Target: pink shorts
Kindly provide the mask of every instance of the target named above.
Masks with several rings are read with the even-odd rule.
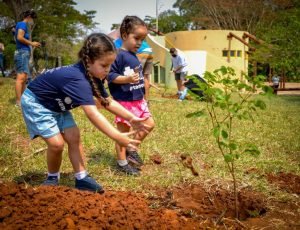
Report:
[[[142,99],[143,100],[131,101],[118,101],[119,104],[139,118],[150,117],[152,116],[149,110],[146,100]],[[115,119],[115,123],[123,123],[131,127],[130,123],[126,120],[118,116],[116,116]]]

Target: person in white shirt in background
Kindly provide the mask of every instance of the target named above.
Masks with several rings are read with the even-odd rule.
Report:
[[[177,91],[179,101],[181,101],[185,99],[187,93],[187,89],[184,84],[185,80],[186,81],[185,77],[187,76],[187,63],[185,55],[181,51],[174,49],[176,48],[171,48],[170,51],[170,53],[172,57],[172,72],[174,72],[177,85],[178,93]]]

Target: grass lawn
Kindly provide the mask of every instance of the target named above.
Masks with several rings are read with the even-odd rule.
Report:
[[[211,125],[208,117],[194,118],[186,118],[186,114],[205,108],[205,103],[190,100],[182,102],[172,99],[164,98],[152,89],[151,100],[151,111],[156,122],[156,127],[143,143],[140,151],[146,162],[140,177],[129,177],[117,174],[114,168],[115,162],[114,142],[95,129],[84,115],[82,110],[78,108],[73,111],[74,117],[80,129],[86,157],[88,171],[107,189],[122,190],[131,190],[149,193],[153,187],[167,187],[177,185],[183,182],[195,183],[200,181],[204,183],[214,181],[222,183],[230,180],[231,178],[211,134]],[[243,143],[251,142],[256,144],[262,152],[258,159],[250,156],[242,156],[237,162],[237,176],[240,186],[249,186],[259,192],[285,200],[290,198],[292,194],[286,193],[269,184],[264,176],[269,173],[290,172],[300,176],[300,96],[285,96],[281,95],[265,99],[267,105],[267,109],[258,113],[255,117],[257,122],[246,121],[238,122],[234,128],[234,134],[237,140]],[[39,184],[45,177],[46,170],[45,149],[45,144],[40,138],[30,141],[20,110],[14,106],[14,79],[0,79],[0,179],[6,181],[25,181],[34,184]],[[65,150],[61,170],[63,174],[61,183],[72,187],[74,182],[72,168],[68,158],[67,150]],[[194,166],[199,173],[198,177],[193,176],[190,170],[182,166],[180,154],[186,154],[192,157]],[[163,161],[160,165],[154,164],[149,157],[155,154],[160,155]],[[113,116],[105,111],[102,111],[109,120],[113,122]]]

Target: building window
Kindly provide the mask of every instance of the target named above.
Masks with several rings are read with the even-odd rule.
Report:
[[[231,57],[235,57],[235,55],[236,51],[234,50],[230,50],[230,55]]]
[[[222,54],[223,57],[227,57],[228,55],[228,50],[224,50],[223,49]]]
[[[242,55],[242,51],[241,50],[237,50],[237,57],[241,57]]]

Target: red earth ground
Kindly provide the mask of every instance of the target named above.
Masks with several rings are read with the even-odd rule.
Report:
[[[234,218],[233,197],[231,193],[217,184],[208,185],[198,184],[186,184],[165,190],[159,189],[151,197],[139,193],[114,191],[106,191],[103,195],[79,191],[72,188],[60,186],[56,187],[47,187],[39,186],[35,187],[18,184],[0,182],[0,229],[262,229],[300,229],[300,207],[299,202],[283,202],[273,201],[256,192],[246,189],[241,190],[239,194],[239,200],[240,222]],[[288,174],[285,181],[286,187],[294,187],[296,180],[290,180],[292,174]],[[280,174],[281,178],[286,174]],[[300,178],[294,174],[293,177]]]

